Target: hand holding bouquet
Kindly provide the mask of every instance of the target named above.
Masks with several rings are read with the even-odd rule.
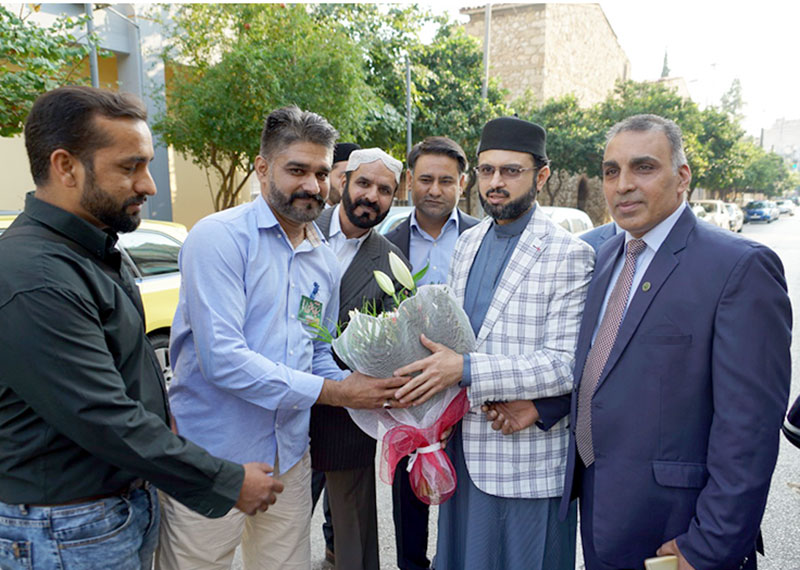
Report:
[[[333,340],[333,347],[340,359],[352,369],[374,377],[389,377],[397,369],[428,356],[431,352],[419,341],[422,334],[462,355],[475,349],[475,338],[467,316],[445,285],[427,285],[416,288],[414,279],[400,259],[390,252],[390,265],[397,281],[411,294],[402,301],[393,289],[391,278],[377,271],[378,284],[399,303],[396,310],[375,316],[351,310],[349,325],[339,337]],[[429,504],[439,504],[451,496],[455,489],[455,472],[439,443],[442,432],[460,419],[469,408],[465,392],[455,385],[441,392],[422,404],[404,409],[372,410],[350,410],[351,416],[362,430],[383,443],[380,473],[382,481],[391,484],[397,462],[406,455],[416,452],[416,459],[409,463],[412,484],[419,499]]]

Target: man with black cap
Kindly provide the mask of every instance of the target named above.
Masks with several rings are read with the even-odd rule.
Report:
[[[339,203],[341,199],[343,174],[344,174],[350,155],[353,151],[361,148],[358,144],[345,142],[335,144],[332,167],[329,178],[330,187],[328,197],[326,201],[326,207],[330,207]]]
[[[440,507],[436,567],[449,569],[518,568],[558,570],[575,568],[576,511],[574,506],[565,522],[558,522],[558,508],[562,490],[569,429],[559,405],[557,414],[548,413],[548,405],[572,390],[572,366],[582,310],[593,267],[593,249],[558,226],[536,206],[536,195],[550,176],[543,127],[511,116],[492,120],[484,126],[478,152],[479,198],[489,218],[462,234],[456,245],[448,280],[457,299],[462,302],[477,338],[476,352],[461,355],[422,336],[421,341],[433,354],[398,370],[395,374],[419,373],[395,394],[402,403],[419,404],[454,383],[465,387],[473,412],[488,402],[510,402],[505,406],[521,406],[539,421],[510,437],[494,431],[481,414],[468,413],[456,428],[447,449],[458,475],[457,493]]]

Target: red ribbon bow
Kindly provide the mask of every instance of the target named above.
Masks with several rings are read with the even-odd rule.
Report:
[[[393,480],[396,467],[400,459],[419,450],[423,451],[415,455],[409,465],[409,478],[416,496],[424,503],[436,505],[441,504],[452,496],[456,487],[456,474],[451,462],[443,449],[433,450],[431,446],[439,443],[443,433],[461,419],[470,408],[465,388],[451,401],[440,418],[430,427],[421,429],[406,425],[397,426],[387,431],[383,439],[383,458],[388,467],[389,485]]]

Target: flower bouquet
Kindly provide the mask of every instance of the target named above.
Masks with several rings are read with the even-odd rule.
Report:
[[[390,252],[390,266],[398,282],[406,288],[405,300],[396,294],[391,278],[376,270],[375,277],[382,289],[393,296],[397,305],[394,311],[373,315],[358,311],[351,311],[349,324],[343,333],[331,342],[340,359],[353,370],[376,377],[390,377],[396,369],[429,355],[430,351],[420,343],[420,334],[461,354],[474,350],[476,340],[468,318],[446,285],[425,285],[417,288],[414,278],[399,257]],[[364,432],[382,442],[380,476],[385,483],[392,484],[396,464],[402,457],[411,454],[408,468],[413,490],[419,499],[428,504],[441,504],[455,492],[456,479],[454,470],[440,443],[442,433],[463,417],[469,406],[465,390],[455,386],[441,392],[423,404],[404,409],[349,410],[351,417]]]

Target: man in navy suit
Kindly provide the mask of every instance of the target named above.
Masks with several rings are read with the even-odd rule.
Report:
[[[428,270],[419,283],[446,283],[450,262],[458,236],[477,223],[477,219],[460,211],[456,206],[466,183],[468,163],[465,152],[456,142],[447,137],[435,136],[416,144],[408,154],[406,180],[415,208],[409,217],[385,237],[398,246],[411,263],[415,273],[428,265]],[[417,570],[431,567],[427,552],[429,507],[415,496],[410,485],[406,469],[408,458],[404,458],[398,466],[393,485],[393,512],[395,525],[398,566],[401,570]]]
[[[780,259],[768,248],[698,222],[684,200],[692,176],[683,151],[680,129],[671,121],[652,115],[637,115],[617,124],[609,133],[602,170],[604,191],[612,217],[626,233],[617,235],[600,252],[586,304],[576,355],[576,388],[572,400],[572,427],[566,484],[581,500],[581,532],[587,569],[640,568],[647,557],[668,554],[678,555],[679,568],[755,568],[755,547],[778,450],[778,439],[790,383],[791,311]],[[603,314],[611,309],[611,293],[624,268],[624,245],[638,239],[646,244],[636,260],[627,305],[598,379],[587,379],[592,344],[601,341]],[[585,428],[590,441],[582,446]],[[589,403],[585,410],[579,410],[581,400]]]
[[[684,200],[691,178],[677,124],[654,115],[636,115],[617,124],[609,131],[603,165],[603,187],[611,215],[622,230],[600,249],[586,303],[577,346],[565,492],[561,507],[564,514],[571,498],[580,497],[581,534],[587,570],[640,569],[647,557],[676,554],[680,570],[755,568],[759,529],[777,456],[780,431],[790,383],[791,310],[781,263],[776,254],[766,247],[707,224],[699,224]],[[521,427],[495,416],[495,427],[508,432]]]

